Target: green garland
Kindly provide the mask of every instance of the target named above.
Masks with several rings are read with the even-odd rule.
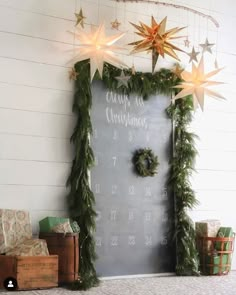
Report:
[[[196,247],[196,242],[194,224],[187,214],[187,210],[191,209],[198,203],[195,197],[194,191],[191,189],[191,185],[189,179],[194,169],[195,158],[197,153],[194,141],[196,135],[187,130],[188,126],[192,120],[193,106],[192,97],[188,96],[184,100],[180,99],[176,101],[175,105],[171,105],[167,110],[167,112],[174,122],[174,154],[171,163],[171,172],[170,183],[172,186],[175,198],[175,228],[176,250],[176,271],[177,275],[199,275],[199,262],[198,253]]]
[[[90,188],[88,172],[94,164],[94,157],[89,138],[92,133],[92,127],[90,113],[92,102],[90,78],[90,68],[89,59],[75,64],[75,70],[79,74],[78,78],[75,82],[75,91],[73,107],[73,111],[77,116],[77,122],[70,140],[74,144],[75,150],[75,154],[70,175],[67,182],[70,189],[68,197],[68,207],[71,218],[78,222],[81,230],[80,235],[80,280],[76,282],[72,285],[72,289],[78,290],[82,289],[84,290],[97,285],[99,282],[94,265],[94,262],[96,258],[94,237],[93,236],[96,226],[95,220],[96,214],[94,207],[95,201],[94,195]],[[176,208],[176,232],[175,236],[177,247],[177,265],[176,270],[177,274],[196,274],[198,270],[198,262],[195,245],[195,237],[192,222],[187,216],[186,209],[193,207],[196,202],[193,192],[188,181],[196,153],[194,148],[193,135],[187,132],[186,128],[191,118],[192,106],[190,98],[183,100],[178,100],[178,103],[169,108],[168,112],[175,122],[175,141],[174,146],[175,154],[172,160],[171,168],[172,166],[171,182],[174,189]],[[127,94],[135,93],[146,99],[151,95],[160,93],[170,95],[174,92],[172,87],[180,82],[180,79],[168,69],[162,69],[154,74],[148,73],[137,73],[133,76],[130,70],[124,70],[125,75],[132,75],[128,83],[128,88],[124,86],[117,88],[118,81],[114,78],[120,75],[121,70],[108,64],[104,64],[103,77],[103,81],[106,87],[110,90]],[[94,79],[100,79],[97,72]]]
[[[135,152],[132,160],[135,168],[136,173],[142,177],[153,176],[156,174],[157,174],[157,168],[159,164],[158,159],[158,157],[154,155],[153,151],[150,149],[146,148],[144,149],[140,149]]]

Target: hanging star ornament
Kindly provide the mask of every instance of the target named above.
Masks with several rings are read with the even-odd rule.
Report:
[[[151,52],[152,54],[152,71],[153,73],[159,56],[160,54],[164,58],[165,54],[170,56],[178,60],[180,60],[174,50],[183,51],[171,43],[171,41],[178,38],[183,38],[181,37],[176,37],[175,34],[185,28],[178,28],[178,27],[167,30],[166,29],[167,16],[158,24],[152,15],[151,22],[151,26],[148,26],[142,22],[138,25],[131,23],[138,31],[134,33],[144,38],[142,40],[136,41],[129,44],[130,45],[134,45],[134,48],[131,53],[136,53],[144,51]]]
[[[202,48],[203,49],[203,53],[206,52],[208,52],[212,54],[212,52],[211,47],[215,45],[216,44],[210,43],[209,44],[207,37],[204,44],[199,44]]]
[[[189,39],[188,38],[187,36],[186,39],[185,38],[184,43],[185,47],[189,47],[190,43]]]
[[[223,69],[216,69],[208,73],[204,73],[204,60],[202,55],[200,62],[197,66],[192,62],[192,72],[183,71],[181,75],[183,82],[179,85],[173,87],[176,88],[183,88],[174,98],[174,100],[184,97],[188,95],[193,95],[193,99],[194,109],[196,109],[199,104],[203,112],[204,106],[204,100],[205,94],[210,96],[216,98],[224,99],[224,97],[212,90],[208,89],[209,86],[215,86],[213,85],[223,84],[223,82],[219,82],[208,80]]]
[[[102,78],[104,62],[105,62],[117,67],[123,66],[127,66],[122,62],[115,56],[114,51],[124,49],[113,44],[123,37],[126,33],[120,33],[115,35],[109,36],[105,36],[105,28],[102,23],[97,29],[91,31],[91,33],[85,32],[82,30],[78,30],[78,33],[73,33],[75,37],[80,41],[79,48],[78,47],[79,52],[72,60],[73,62],[77,62],[89,59],[90,61],[90,76],[91,82],[97,70]]]
[[[201,52],[196,52],[194,48],[195,47],[193,47],[191,52],[186,54],[189,55],[190,58],[189,63],[193,61],[194,61],[198,62],[197,57],[197,55]]]
[[[77,76],[79,75],[78,71],[77,73],[74,67],[70,69],[69,74],[69,79],[72,80],[76,81],[77,80]]]
[[[131,77],[132,76],[127,76],[125,75],[123,70],[122,69],[120,76],[115,77],[115,78],[118,82],[117,88],[122,87],[120,86],[124,86],[128,88],[128,82]]]
[[[181,78],[181,75],[184,70],[179,64],[176,64],[174,68],[171,70],[173,74],[174,73],[177,77]]]
[[[118,30],[120,25],[122,24],[119,22],[118,21],[116,18],[112,23],[111,21],[111,25],[112,29],[114,29]]]
[[[83,14],[83,12],[81,8],[79,13],[75,13],[76,18],[76,22],[75,26],[79,25],[80,24],[83,29],[84,27],[84,19],[86,18]]]

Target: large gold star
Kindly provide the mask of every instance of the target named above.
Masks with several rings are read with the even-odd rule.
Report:
[[[78,62],[83,60],[90,59],[90,77],[92,81],[97,69],[102,78],[103,68],[104,62],[105,62],[118,67],[123,66],[127,66],[122,62],[116,57],[115,58],[114,51],[124,49],[114,45],[113,44],[117,41],[124,36],[125,33],[120,33],[115,35],[109,36],[105,36],[105,28],[102,23],[96,30],[91,30],[91,33],[88,33],[81,30],[74,34],[76,38],[80,41],[79,48],[79,53],[73,58],[72,62]]]
[[[166,31],[166,26],[167,16],[158,24],[152,15],[151,21],[151,25],[150,27],[143,23],[141,21],[139,25],[130,23],[139,31],[135,33],[144,38],[142,40],[136,41],[129,44],[130,45],[134,45],[134,48],[131,53],[134,53],[143,51],[152,52],[152,71],[154,72],[155,67],[157,60],[160,54],[164,58],[165,54],[166,54],[178,60],[180,60],[174,50],[184,51],[169,42],[173,40],[182,37],[176,37],[175,34],[185,28],[173,28]]]
[[[79,13],[75,13],[76,19],[76,25],[75,26],[79,25],[80,24],[83,29],[84,27],[84,19],[87,18],[83,15],[82,8],[81,8]]]
[[[175,88],[182,88],[182,89],[174,98],[174,100],[185,97],[185,96],[189,95],[193,95],[194,110],[198,107],[198,103],[203,111],[204,108],[204,98],[205,94],[206,94],[212,97],[217,98],[223,99],[225,98],[216,92],[209,89],[207,88],[210,86],[221,84],[223,83],[209,80],[212,76],[216,75],[218,72],[222,70],[222,69],[223,68],[214,70],[208,73],[204,73],[204,62],[203,55],[197,67],[193,62],[192,65],[192,72],[183,71],[181,75],[181,76],[184,81],[179,85],[175,86]]]

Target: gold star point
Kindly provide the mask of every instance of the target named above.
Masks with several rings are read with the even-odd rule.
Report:
[[[114,29],[118,30],[120,25],[122,24],[116,19],[112,22],[111,21],[111,25],[112,29]]]
[[[174,35],[185,28],[174,28],[167,30],[166,29],[167,16],[158,24],[152,15],[151,22],[151,27],[141,22],[140,21],[140,25],[138,25],[131,23],[137,30],[136,34],[144,38],[140,40],[131,43],[128,45],[134,45],[134,50],[133,48],[132,53],[136,53],[144,51],[152,52],[152,72],[154,72],[155,67],[157,60],[160,54],[164,58],[165,54],[170,56],[178,60],[179,60],[175,50],[184,51],[171,43],[173,39],[182,38]]]
[[[82,8],[81,8],[79,13],[75,13],[76,18],[76,22],[75,26],[80,25],[81,25],[82,28],[84,28],[84,19],[86,19],[86,18],[83,14]]]
[[[76,81],[77,80],[77,76],[79,75],[78,71],[77,73],[74,67],[70,69],[69,72],[69,79],[72,80]]]
[[[174,68],[171,70],[173,74],[174,73],[177,77],[181,78],[181,75],[184,70],[179,64],[176,64]]]

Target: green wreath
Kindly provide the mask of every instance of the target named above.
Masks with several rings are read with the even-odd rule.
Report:
[[[143,149],[140,149],[136,151],[135,152],[132,160],[135,168],[135,172],[139,175],[143,177],[151,176],[153,177],[156,173],[157,175],[157,168],[159,164],[158,159],[157,155],[156,157],[155,155],[151,149],[147,148]]]

